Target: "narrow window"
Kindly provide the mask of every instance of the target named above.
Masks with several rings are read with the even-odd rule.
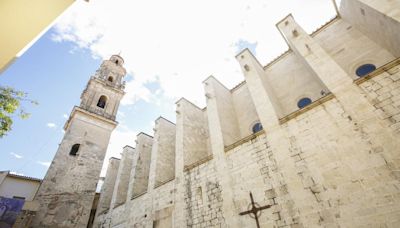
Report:
[[[17,196],[13,196],[14,199],[25,200],[25,197]]]
[[[99,99],[97,105],[98,107],[103,108],[105,107],[107,99],[106,96],[102,95]]]
[[[80,146],[80,144],[74,144],[71,149],[69,154],[73,156],[76,156],[79,150]]]
[[[357,76],[359,77],[363,77],[376,70],[376,66],[372,64],[365,64],[357,68],[356,73]]]
[[[117,59],[115,62],[117,66],[119,62],[119,61]]]
[[[256,133],[262,130],[263,130],[262,124],[258,122],[259,123],[254,124],[252,128],[253,133]]]
[[[312,100],[310,98],[306,97],[307,98],[303,98],[298,101],[297,105],[299,108],[303,108],[312,103]]]
[[[108,81],[111,82],[113,82],[113,77],[109,76],[111,77],[108,77]]]

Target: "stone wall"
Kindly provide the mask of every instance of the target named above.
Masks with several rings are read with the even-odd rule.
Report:
[[[367,94],[369,100],[374,107],[377,115],[383,120],[385,120],[385,123],[397,133],[400,133],[400,78],[400,61],[397,61],[394,66],[378,75],[372,78],[361,83],[360,86]]]
[[[152,146],[151,160],[144,159],[150,168],[150,175],[142,175],[136,183],[138,166],[142,166],[143,159],[139,155],[133,159],[130,188],[146,185],[147,191],[130,198],[111,217],[111,224],[121,227],[256,227],[255,217],[239,214],[251,209],[251,196],[258,207],[267,206],[262,212],[257,214],[260,227],[396,227],[400,226],[399,159],[398,150],[400,143],[398,139],[400,115],[400,66],[393,54],[384,48],[364,31],[360,30],[350,22],[337,17],[312,34],[307,34],[290,14],[276,25],[289,45],[290,50],[264,67],[248,50],[241,51],[236,57],[247,81],[230,90],[212,76],[203,81],[208,106],[202,110],[183,98],[177,102],[177,122],[175,127],[169,122],[172,134],[165,134],[165,129],[156,123],[154,140],[149,142]],[[175,179],[157,186],[157,180],[165,180],[160,170],[170,173],[170,167],[160,168],[167,163],[171,165],[172,145],[164,143],[172,139],[175,133]],[[372,63],[379,68],[365,78],[358,78],[354,73],[359,64]],[[305,108],[297,108],[297,101],[304,96],[310,97],[314,102]],[[251,125],[260,120],[265,131],[252,134]],[[164,155],[164,147],[169,148]],[[138,140],[138,147],[142,140]]]
[[[298,108],[297,103],[301,98],[308,97],[313,101],[317,100],[322,96],[320,91],[330,92],[314,74],[311,70],[306,67],[300,58],[299,58],[292,52],[288,52],[278,61],[264,68],[266,78],[263,82],[269,85],[263,85],[269,90],[269,94],[274,94],[279,103],[280,110],[279,115],[280,118],[289,114],[297,110]]]
[[[370,38],[357,29],[356,27],[345,20],[334,20],[330,25],[314,35],[314,38],[321,46],[350,77],[355,80],[359,78],[356,74],[356,69],[363,64],[373,64],[377,67],[379,67],[394,59],[394,56],[387,50],[381,47]]]
[[[97,218],[101,215],[107,213],[110,208],[111,200],[112,200],[113,192],[118,171],[120,160],[112,157],[111,159],[110,157],[109,163],[104,181],[100,192],[100,196],[98,204],[96,211],[96,216],[95,218],[93,227],[97,227],[99,221],[102,221],[98,219]]]
[[[118,171],[113,192],[113,196],[111,202],[111,207],[113,208],[123,204],[126,201],[129,184],[130,175],[132,168],[132,162],[133,156],[135,152],[135,149],[129,146],[125,146],[123,149],[121,160]]]
[[[232,97],[230,90],[226,88],[226,87],[213,77],[212,76],[204,81],[205,87],[205,92],[208,100],[212,99],[216,102],[216,106],[217,110],[214,110],[217,112],[218,116],[220,122],[224,145],[229,145],[235,142],[241,138],[239,126],[235,109]],[[210,118],[210,116],[207,117]]]
[[[398,9],[400,8],[400,2],[388,0],[342,0],[340,11],[343,18],[348,21],[358,29],[369,36],[373,40],[381,46],[392,53],[395,57],[400,57],[400,48],[398,44],[400,40],[398,35],[400,32],[400,14]]]
[[[204,163],[190,170],[185,173],[185,190],[184,197],[186,213],[186,220],[185,227],[222,227],[226,226],[223,215],[222,208],[222,202],[223,200],[221,192],[222,190],[218,178],[214,162],[210,162]]]
[[[137,142],[136,151],[138,155],[137,159],[133,164],[132,171],[130,177],[131,181],[130,182],[130,188],[132,188],[131,193],[131,197],[136,197],[147,192],[148,188],[149,177],[151,158],[152,145],[153,141],[153,137],[150,136],[143,133],[140,133],[137,137]]]
[[[238,122],[240,133],[240,138],[243,138],[247,136],[252,134],[252,128],[255,123],[259,122],[259,119],[255,109],[254,104],[251,99],[251,96],[248,89],[246,84],[242,85],[244,86],[240,86],[234,90],[231,90],[235,112]]]
[[[176,171],[181,172],[184,167],[188,167],[208,157],[211,153],[209,146],[209,135],[207,121],[205,112],[185,99],[180,99],[177,103],[177,124],[182,137],[180,142],[185,152],[181,155],[179,155],[183,157],[183,167],[177,166],[181,169]]]
[[[155,134],[157,142],[157,149],[154,154],[153,159],[155,161],[154,174],[155,176],[149,178],[154,178],[153,186],[157,187],[175,178],[175,152],[176,130],[175,124],[163,118],[159,118],[156,122],[156,126],[155,129],[157,130]]]
[[[56,224],[60,226],[85,226],[88,221],[99,175],[111,132],[115,126],[110,124],[105,121],[97,119],[87,115],[84,111],[75,110],[71,121],[64,137],[35,198],[41,205],[33,222],[33,227],[47,227]],[[72,146],[77,143],[81,144],[77,155],[73,156],[69,154]]]

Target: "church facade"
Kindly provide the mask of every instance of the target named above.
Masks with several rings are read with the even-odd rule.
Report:
[[[395,1],[351,0],[342,0],[338,16],[311,34],[307,34],[290,14],[276,24],[290,49],[267,65],[259,63],[249,50],[244,50],[236,56],[246,80],[230,90],[212,76],[203,81],[207,104],[206,108],[200,108],[183,98],[176,102],[176,125],[161,117],[155,121],[154,137],[141,132],[137,137],[136,148],[125,147],[119,165],[110,166],[105,180],[95,221],[95,227],[374,227],[400,227],[400,221],[400,44],[400,3]]]
[[[342,0],[338,16],[311,34],[307,34],[290,14],[275,25],[289,46],[287,51],[268,64],[261,64],[247,48],[235,56],[246,80],[230,90],[212,76],[203,81],[207,106],[201,109],[184,98],[176,101],[176,124],[162,117],[156,119],[153,136],[143,133],[137,134],[136,147],[124,146],[121,159],[111,158],[100,196],[93,227],[160,227],[342,227],[400,227],[400,2],[388,0]],[[71,134],[73,126],[89,130],[93,127],[67,121],[66,135],[43,183],[38,198],[43,208],[37,217],[41,225],[56,224],[60,227],[84,227],[84,220],[87,220],[95,185],[109,137],[114,125],[115,112],[111,112],[103,126],[110,126],[104,133],[104,144],[93,148],[86,143],[78,155],[97,154],[95,165],[90,164],[72,163],[70,170],[61,166],[59,159],[70,159],[69,150],[84,137],[91,134]],[[81,106],[73,110],[72,121],[76,109],[90,110],[91,104],[84,92]],[[78,168],[87,170],[65,180],[59,177]],[[106,95],[118,103],[124,92]],[[58,196],[58,192],[70,192]],[[98,105],[101,97],[95,99]]]

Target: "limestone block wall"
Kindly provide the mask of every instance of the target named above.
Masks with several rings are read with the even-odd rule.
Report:
[[[184,152],[181,156],[183,157],[183,167],[176,166],[176,172],[181,173],[184,167],[189,167],[197,162],[205,159],[211,155],[211,151],[209,147],[209,136],[207,120],[207,113],[201,109],[185,99],[180,99],[177,103],[177,124],[179,128],[180,134],[182,137],[179,142],[181,145]],[[177,141],[178,146],[178,138]]]
[[[231,93],[229,89],[228,89],[222,84],[217,80],[211,76],[204,81],[205,87],[205,92],[207,96],[211,99],[215,100],[216,104],[217,111],[221,125],[223,140],[224,145],[227,146],[237,141],[241,138],[239,125]]]
[[[252,128],[255,123],[259,122],[259,119],[248,89],[245,83],[230,91],[232,94],[233,103],[235,111],[239,125],[240,135],[240,139],[253,134]]]
[[[374,107],[375,108],[375,112],[380,118],[384,120],[388,127],[392,128],[396,133],[400,133],[400,62],[386,71],[372,78],[361,83],[360,86],[366,93],[369,100]]]
[[[154,189],[153,188],[152,197],[153,197],[152,202],[152,210],[151,217],[154,225],[158,225],[158,227],[162,228],[175,227],[177,226],[173,226],[173,210],[175,203],[175,185],[174,181],[171,181],[167,183]]]
[[[383,48],[361,32],[354,26],[345,20],[334,20],[331,24],[313,36],[314,38],[321,46],[341,67],[352,79],[356,79],[360,78],[355,74],[358,67],[364,64],[373,64],[377,67],[380,67],[395,58],[387,49]]]
[[[126,205],[128,204],[122,204],[115,207],[108,216],[108,220],[110,225],[112,225],[109,227],[118,227],[122,228],[122,227],[126,228],[130,227],[126,225],[127,214],[126,213]]]
[[[185,177],[184,183],[185,187],[184,199],[185,203],[186,216],[185,227],[226,227],[225,219],[222,210],[222,202],[223,200],[221,191],[222,191],[217,171],[215,167],[215,162],[212,161],[204,163],[184,173]]]
[[[287,123],[284,127],[290,142],[290,147],[288,156],[295,164],[293,172],[297,173],[304,188],[308,190],[307,194],[299,194],[295,192],[292,197],[299,208],[301,220],[306,227],[336,223],[344,227],[351,227],[368,225],[373,227],[398,223],[398,217],[393,215],[399,214],[399,206],[393,203],[399,198],[396,188],[398,181],[395,176],[390,175],[392,167],[390,163],[397,162],[391,158],[389,148],[382,142],[372,141],[368,132],[363,131],[363,126],[355,120],[350,119],[340,103],[335,98]],[[289,185],[289,192],[293,185]],[[389,195],[390,200],[384,196]]]
[[[289,192],[286,181],[281,175],[280,170],[275,159],[275,154],[268,142],[266,134],[262,134],[253,139],[238,146],[226,153],[229,170],[233,178],[232,188],[234,193],[235,210],[239,218],[240,227],[251,227],[255,226],[255,220],[248,215],[240,216],[238,214],[250,209],[250,191],[252,194],[255,202],[260,206],[270,205],[272,207],[262,211],[259,218],[260,226],[265,227],[284,226],[301,227],[299,216],[294,207],[294,203]]]
[[[89,217],[98,179],[111,132],[115,126],[105,121],[94,118],[79,109],[74,109],[73,113],[64,137],[40,188],[35,198],[41,205],[33,223],[33,227],[45,227],[57,225],[62,226],[86,226]],[[69,155],[72,146],[77,143],[81,145],[76,156]]]
[[[340,12],[342,17],[351,24],[364,33],[381,46],[392,53],[396,57],[400,57],[400,49],[399,45],[400,39],[399,35],[400,31],[400,14],[398,9],[400,8],[400,2],[388,0],[343,0],[341,3]]]
[[[111,205],[110,207],[114,208],[126,202],[129,183],[129,181],[132,168],[132,162],[133,156],[135,152],[135,149],[129,146],[125,146],[122,153],[121,160],[117,175],[113,192],[113,196],[111,201]]]
[[[164,225],[166,225],[165,220],[169,221],[168,226],[162,226],[167,228],[172,227],[172,209],[170,208],[174,206],[174,193],[175,195],[174,186],[175,188],[174,181],[169,182],[152,190],[148,193],[137,197],[126,202],[125,205],[121,205],[121,210],[115,212],[112,221],[112,225],[124,224],[125,227],[145,227],[152,228],[154,223],[157,223],[157,221],[164,220]],[[167,209],[168,213],[164,213],[160,214],[162,212]]]
[[[240,216],[239,213],[250,209],[250,191],[258,206],[270,205],[259,216],[260,227],[400,227],[399,161],[398,150],[400,144],[398,138],[400,116],[400,72],[398,63],[392,61],[395,55],[369,34],[348,21],[337,18],[310,36],[296,22],[291,14],[276,25],[288,43],[290,50],[264,68],[247,49],[236,56],[247,80],[230,91],[214,78],[210,77],[204,81],[208,108],[200,109],[183,98],[177,102],[177,122],[174,134],[162,134],[163,130],[173,128],[170,123],[166,129],[157,123],[154,141],[147,135],[138,136],[137,153],[133,159],[128,197],[124,205],[119,206],[103,222],[118,227],[255,227],[255,220],[248,215]],[[161,183],[160,169],[170,172],[168,167],[157,169],[162,161],[171,164],[170,156],[175,157],[175,179],[158,186],[154,183]],[[367,77],[359,79],[354,75],[355,67],[365,63],[372,63],[381,68]],[[304,95],[318,101],[303,109],[297,108],[297,101]],[[263,125],[265,131],[249,136],[251,124],[259,119]],[[167,142],[175,135],[175,155],[171,152],[173,146]],[[144,142],[151,144],[152,148],[143,149]],[[321,89],[332,94],[322,94]],[[168,148],[164,154],[164,147]]]
[[[137,140],[136,151],[138,154],[138,158],[134,159],[135,163],[133,163],[132,172],[130,176],[130,188],[133,188],[130,192],[132,197],[136,197],[147,192],[148,191],[149,175],[151,159],[151,154],[153,141],[153,137],[148,135],[144,133],[138,133]]]
[[[293,52],[289,52],[276,62],[264,68],[266,78],[263,82],[265,88],[269,90],[269,94],[273,94],[275,95],[281,109],[278,113],[280,119],[281,118],[299,109],[297,105],[298,101],[302,98],[307,97],[314,101],[322,97],[321,90],[328,94],[329,90],[323,84],[305,64]]]
[[[126,220],[127,227],[135,227],[152,228],[152,220],[151,216],[152,212],[152,196],[148,194],[144,194],[132,200],[128,203],[127,202],[126,213],[127,217]]]
[[[269,139],[269,135],[262,135],[227,152],[227,163],[234,181],[232,186],[234,193],[235,210],[239,213],[247,210],[250,202],[249,192],[251,191],[256,202],[260,205],[271,205],[271,208],[264,210],[260,218],[261,227],[284,226],[315,227],[339,225],[343,227],[351,227],[364,226],[378,227],[383,225],[392,226],[399,223],[400,206],[395,203],[399,198],[397,187],[398,181],[395,176],[390,175],[391,171],[390,161],[386,156],[382,146],[371,142],[367,133],[360,131],[361,127],[348,118],[340,103],[333,99],[289,121],[281,126],[284,133],[282,138],[273,137]],[[249,227],[256,222],[248,216],[240,216],[240,227]],[[284,143],[288,139],[284,149],[277,150],[276,145]],[[193,188],[192,195],[196,192]],[[271,135],[276,134],[272,130]]]
[[[153,160],[155,167],[155,176],[149,178],[154,178],[154,185],[151,187],[156,187],[174,179],[175,175],[175,149],[176,133],[176,129],[175,124],[161,117],[156,122],[156,130],[155,134],[157,146],[156,154],[154,154]]]
[[[96,215],[94,223],[94,225],[92,226],[96,227],[99,221],[102,221],[96,218],[103,214],[105,214],[109,210],[113,193],[115,183],[118,172],[119,162],[120,164],[120,159],[117,159],[112,157],[111,159],[110,157],[109,163],[104,181],[100,192],[100,196],[98,204],[96,211]]]

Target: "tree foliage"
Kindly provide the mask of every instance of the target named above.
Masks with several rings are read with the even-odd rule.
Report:
[[[13,121],[12,118],[16,116],[20,117],[22,119],[27,119],[30,115],[29,113],[25,112],[24,108],[20,107],[22,102],[28,102],[32,104],[37,104],[37,102],[27,98],[27,93],[20,91],[18,91],[10,87],[6,87],[0,86],[0,138],[6,135],[11,129]]]

